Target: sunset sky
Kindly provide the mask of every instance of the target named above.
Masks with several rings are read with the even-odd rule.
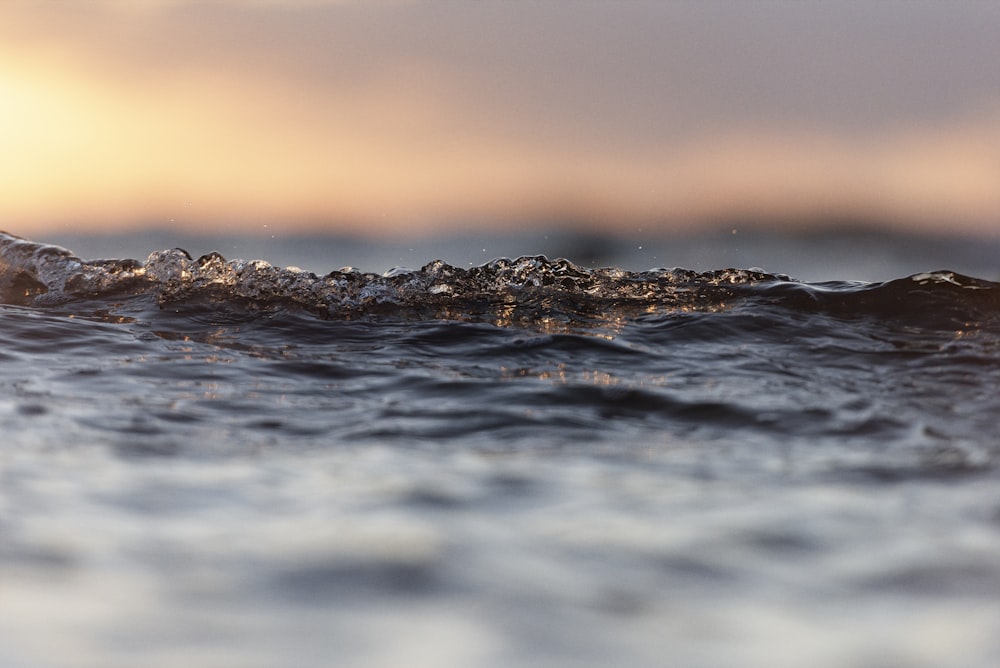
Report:
[[[480,2],[115,0],[26,2],[6,0],[0,6],[0,228],[26,236],[52,230],[156,226],[253,232],[265,225],[385,236],[560,221],[607,230],[641,224],[667,231],[739,218],[784,222],[863,218],[919,228],[1000,231],[1000,2],[937,2],[529,2],[486,0]]]

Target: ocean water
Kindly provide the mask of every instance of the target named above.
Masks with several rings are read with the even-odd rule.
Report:
[[[293,267],[155,246],[134,254],[64,248],[0,233],[0,665],[12,667],[545,666],[992,667],[1000,662],[1000,286],[984,243],[940,244],[889,235],[872,244],[847,234],[817,249],[814,238],[768,237],[769,271],[725,264],[687,269],[638,269],[652,251],[636,247],[613,266],[590,266],[608,247],[577,244],[578,263],[540,255],[480,260],[477,249],[378,273],[319,266],[315,244]],[[738,251],[701,239],[656,247],[657,262],[667,266]],[[395,247],[370,261],[400,256]]]

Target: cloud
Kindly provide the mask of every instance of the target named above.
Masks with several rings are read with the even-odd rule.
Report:
[[[0,177],[13,193],[0,204],[0,215],[30,227],[70,220],[107,225],[172,219],[188,224],[244,225],[265,220],[348,226],[390,234],[435,222],[562,217],[602,224],[642,219],[676,225],[739,215],[789,219],[850,214],[927,224],[947,218],[985,226],[1000,215],[994,184],[1000,182],[1000,103],[994,67],[1000,52],[987,19],[998,11],[989,3],[878,5],[862,11],[852,3],[718,6],[711,3],[575,3],[572,13],[559,3],[510,3],[293,2],[105,3],[7,3],[0,10],[0,138],[5,148]]]

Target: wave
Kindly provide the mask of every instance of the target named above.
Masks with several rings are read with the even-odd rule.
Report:
[[[486,320],[495,324],[554,323],[603,326],[616,319],[680,313],[722,311],[745,307],[776,307],[801,313],[821,312],[839,317],[879,317],[932,328],[968,327],[972,323],[995,322],[1000,311],[1000,284],[944,270],[921,273],[881,283],[846,281],[806,283],[760,270],[727,268],[704,272],[675,268],[634,272],[616,268],[585,269],[565,259],[551,260],[542,255],[497,259],[466,270],[435,259],[418,270],[394,268],[381,275],[344,268],[321,276],[292,267],[279,268],[261,260],[228,260],[215,251],[195,259],[181,248],[151,252],[146,259],[82,260],[63,247],[38,243],[0,231],[0,299],[1,303],[42,308],[78,303],[107,303],[135,299],[152,301],[161,308],[211,304],[260,310],[293,308],[332,320],[382,314],[465,320]]]

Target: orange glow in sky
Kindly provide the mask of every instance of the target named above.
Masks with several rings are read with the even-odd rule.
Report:
[[[24,235],[55,228],[104,229],[155,225],[252,231],[265,223],[386,235],[559,219],[605,228],[643,224],[675,227],[742,217],[787,222],[843,217],[865,218],[918,227],[953,225],[990,233],[1000,222],[1000,52],[983,25],[983,13],[1000,16],[988,3],[956,3],[944,21],[932,5],[886,4],[872,10],[856,3],[803,3],[803,7],[757,3],[561,3],[249,2],[104,2],[86,3],[4,3],[0,17],[0,226]]]

